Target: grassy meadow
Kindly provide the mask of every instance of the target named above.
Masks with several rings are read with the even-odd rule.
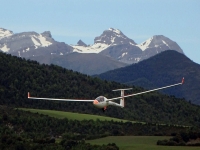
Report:
[[[85,120],[96,120],[98,119],[102,121],[108,120],[106,121],[112,121],[110,120],[121,122],[121,121],[126,122],[130,120],[126,120],[115,118],[103,116],[94,115],[86,114],[76,113],[60,111],[52,110],[35,109],[23,108],[18,108],[18,109],[26,111],[29,111],[33,113],[37,113],[47,115],[51,117],[53,117],[61,119],[65,118],[73,120],[80,120],[78,121]],[[133,121],[132,121],[130,122],[135,122]]]
[[[160,146],[156,145],[157,141],[160,140],[168,139],[171,137],[163,136],[111,136],[103,138],[92,140],[88,140],[85,142],[95,145],[101,145],[111,143],[115,143],[120,149],[121,150],[191,150],[199,150],[200,148],[200,147],[179,146]]]
[[[101,145],[105,144],[106,145],[109,143],[115,143],[120,149],[121,150],[188,150],[190,149],[195,150],[199,150],[200,148],[200,147],[177,146],[160,146],[156,145],[157,141],[160,140],[168,139],[171,137],[163,136],[111,136],[107,137],[93,140],[87,140],[86,143],[89,143],[95,145]],[[29,111],[33,113],[37,113],[42,114],[61,119],[66,118],[73,120],[80,120],[78,121],[85,120],[96,120],[98,119],[104,121],[104,120],[111,121],[111,120],[116,121],[121,121],[125,122],[129,120],[123,120],[115,118],[102,116],[95,115],[85,114],[76,113],[59,111],[51,110],[36,109],[22,108],[16,108],[18,109],[26,111]]]

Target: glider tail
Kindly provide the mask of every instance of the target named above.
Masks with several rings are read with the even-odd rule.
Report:
[[[124,107],[124,90],[121,90],[121,97],[123,97],[123,98],[120,99],[120,104],[123,108]]]
[[[117,89],[112,91],[121,91],[120,105],[122,108],[125,106],[124,93],[125,90],[131,90],[133,88],[129,88],[125,89]]]

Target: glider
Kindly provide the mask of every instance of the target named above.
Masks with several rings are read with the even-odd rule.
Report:
[[[103,109],[101,110],[105,111],[107,107],[108,106],[110,105],[119,107],[123,108],[124,106],[124,98],[129,97],[130,97],[143,94],[148,93],[150,92],[159,90],[168,88],[176,86],[181,85],[184,83],[184,77],[183,77],[181,82],[179,83],[174,84],[158,88],[137,93],[126,95],[124,95],[124,91],[129,90],[133,89],[132,88],[122,89],[116,89],[112,91],[121,91],[121,95],[120,97],[110,98],[109,99],[103,96],[100,96],[98,97],[94,100],[85,100],[69,99],[65,99],[49,98],[35,97],[31,97],[29,91],[28,94],[28,99],[38,99],[45,100],[60,101],[83,102],[93,102],[93,105],[98,108]],[[118,99],[120,99],[120,103],[112,102]]]

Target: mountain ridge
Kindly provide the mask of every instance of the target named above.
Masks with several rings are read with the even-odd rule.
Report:
[[[38,62],[46,64],[52,64],[60,66],[67,69],[75,71],[80,72],[87,75],[93,75],[102,73],[110,70],[114,70],[114,69],[123,67],[127,66],[127,64],[120,62],[117,61],[104,55],[93,53],[74,53],[76,52],[65,55],[49,55],[47,54],[45,58],[41,57],[42,56],[34,57],[29,57],[29,59],[38,61]],[[89,70],[88,68],[89,66]]]
[[[141,86],[145,88],[150,89],[161,86],[181,82],[182,77],[185,77],[185,83],[179,88],[175,88],[175,90],[169,89],[163,90],[163,92],[172,95],[182,98],[183,96],[187,100],[193,102],[191,103],[200,104],[200,98],[199,94],[200,85],[198,84],[198,80],[200,83],[200,65],[192,61],[187,57],[183,54],[179,53],[175,51],[166,51],[159,54],[141,62],[137,64],[135,64],[122,68],[111,71],[106,72],[97,76],[104,79],[122,83],[130,85],[134,85]],[[170,57],[170,62],[169,60]]]

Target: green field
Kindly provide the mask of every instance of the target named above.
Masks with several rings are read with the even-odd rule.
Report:
[[[37,113],[47,115],[53,117],[62,119],[65,118],[73,120],[80,120],[78,121],[85,120],[94,120],[98,119],[102,121],[108,120],[106,121],[112,121],[110,120],[121,122],[126,122],[130,120],[126,120],[114,118],[110,117],[94,115],[86,114],[75,113],[69,112],[60,111],[50,110],[36,109],[22,108],[18,108],[18,109],[26,111],[29,111],[33,113]],[[134,121],[130,121],[134,123],[136,122]]]
[[[101,145],[105,144],[106,145],[109,143],[115,143],[120,149],[121,150],[186,150],[190,149],[195,150],[200,149],[200,147],[196,147],[178,146],[157,146],[156,144],[158,140],[170,139],[169,138],[171,137],[161,136],[111,136],[107,137],[93,140],[88,140],[85,142],[92,144]],[[59,111],[51,110],[34,109],[24,108],[18,108],[18,109],[26,111],[29,111],[33,113],[37,113],[42,114],[61,119],[66,118],[73,120],[94,120],[98,119],[104,121],[104,120],[111,121],[111,120],[116,121],[121,121],[125,122],[129,120],[123,120],[115,118],[108,117],[95,115],[84,114],[68,112]]]
[[[109,143],[115,143],[120,149],[121,150],[191,150],[189,149],[195,150],[199,150],[200,148],[200,147],[179,146],[160,146],[156,145],[157,141],[160,140],[168,139],[171,137],[161,136],[111,136],[103,138],[92,140],[88,140],[85,142],[95,145],[101,145],[105,144],[106,145]]]

